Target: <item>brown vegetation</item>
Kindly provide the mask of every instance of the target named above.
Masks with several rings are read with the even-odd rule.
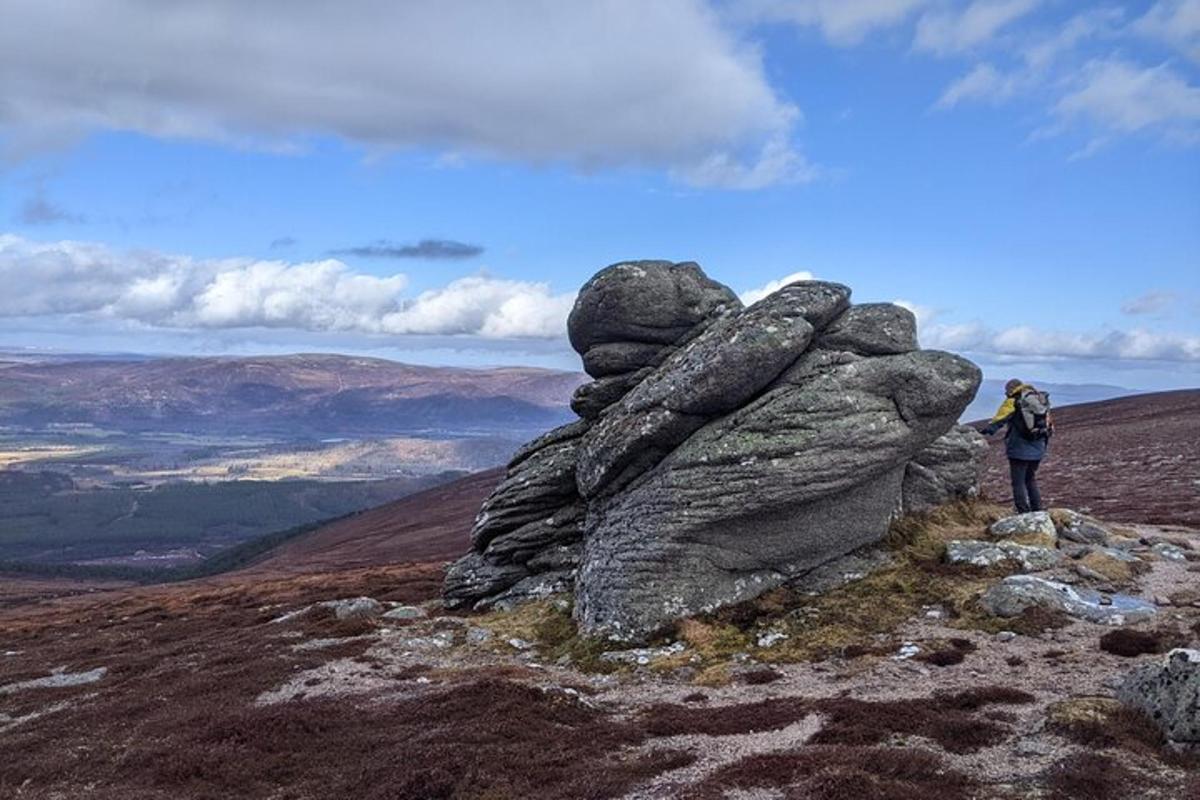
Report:
[[[727,790],[764,788],[783,789],[783,797],[795,800],[859,800],[866,797],[875,800],[964,800],[972,796],[975,783],[971,778],[947,766],[941,756],[926,750],[833,745],[806,748],[792,751],[749,756],[719,770],[699,785],[691,796],[697,798],[722,798]]]
[[[1134,657],[1146,654],[1165,653],[1174,648],[1184,646],[1187,642],[1186,637],[1179,631],[1167,628],[1147,631],[1125,628],[1119,628],[1101,636],[1099,642],[1100,649],[1106,652],[1125,657]]]
[[[927,698],[874,702],[843,698],[816,699],[782,698],[719,707],[719,714],[712,709],[663,704],[650,707],[640,717],[641,724],[651,736],[671,736],[689,734],[720,736],[781,729],[812,714],[820,714],[824,719],[821,729],[811,741],[815,744],[831,744],[863,746],[880,744],[894,734],[920,736],[933,740],[950,752],[973,752],[1002,740],[1008,731],[998,723],[973,714],[986,706],[997,704],[1025,704],[1035,699],[1025,692],[1004,687],[982,687],[959,693],[936,694]]]

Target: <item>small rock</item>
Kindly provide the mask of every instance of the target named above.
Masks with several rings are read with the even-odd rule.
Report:
[[[758,637],[757,642],[758,647],[763,648],[769,648],[780,642],[789,638],[788,634],[776,631],[772,631],[763,634]]]
[[[1000,642],[1008,642],[1014,640],[1017,636],[1016,632],[1004,630],[996,633],[994,638]]]
[[[507,644],[513,648],[522,651],[532,649],[533,644],[521,638],[514,637],[507,640]]]
[[[492,631],[488,629],[479,627],[469,627],[466,633],[466,640],[469,644],[478,645],[486,643],[493,639],[494,635]]]
[[[1112,595],[1108,604],[1102,603],[1100,594],[1092,590],[1069,586],[1063,583],[1027,575],[1015,575],[1007,578],[987,590],[980,599],[981,606],[991,614],[1002,617],[1016,617],[1027,609],[1037,606],[1060,610],[1071,616],[1100,624],[1121,625],[1147,619],[1158,611],[1153,604],[1125,594]]]
[[[1008,541],[988,542],[969,540],[953,540],[946,545],[946,562],[953,564],[967,564],[986,567],[1009,561],[1020,564],[1022,569],[1028,571],[1039,571],[1052,568],[1063,560],[1063,554],[1056,550],[1045,547],[1020,544]]]
[[[373,598],[362,596],[364,597],[349,598],[319,602],[310,607],[331,609],[338,620],[342,620],[354,618],[372,618],[380,616],[384,610],[383,604]],[[296,611],[290,615],[286,615],[275,621],[281,621],[296,615]],[[298,613],[303,613],[305,609]]]
[[[602,652],[599,657],[603,661],[634,664],[641,666],[647,665],[656,658],[664,656],[674,655],[683,652],[687,646],[681,642],[675,642],[668,646],[657,648],[639,648],[626,650]]]
[[[384,619],[395,620],[405,620],[423,618],[427,616],[427,612],[423,608],[412,606],[398,606],[386,612],[382,615]]]
[[[1185,550],[1177,545],[1165,542],[1159,542],[1151,545],[1151,550],[1165,560],[1176,562],[1184,562],[1188,560],[1187,555]]]
[[[892,656],[892,660],[905,660],[910,659],[920,653],[920,647],[911,642],[904,642],[896,654]]]
[[[1059,537],[1066,540],[1083,544],[1107,545],[1110,537],[1110,531],[1097,520],[1069,509],[1061,508],[1053,508],[1049,513],[1054,522]]]
[[[988,528],[988,534],[994,538],[1038,547],[1054,548],[1059,540],[1057,530],[1049,512],[1040,511],[1014,515],[998,520]]]

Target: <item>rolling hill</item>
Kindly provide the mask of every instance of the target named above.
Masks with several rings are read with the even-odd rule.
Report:
[[[58,425],[89,425],[128,432],[149,430],[212,434],[286,435],[290,437],[392,435],[418,432],[466,434],[504,432],[508,434],[537,433],[569,419],[568,398],[585,377],[577,373],[522,367],[479,369],[416,366],[373,358],[305,354],[285,356],[46,361],[0,360],[0,425],[40,428]]]

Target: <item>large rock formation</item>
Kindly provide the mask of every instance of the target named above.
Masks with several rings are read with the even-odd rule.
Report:
[[[913,315],[893,304],[851,305],[847,286],[806,280],[785,287],[748,308],[694,264],[645,261],[614,265],[598,273],[581,291],[568,323],[570,339],[594,381],[580,388],[572,405],[582,418],[527,445],[512,460],[507,476],[482,508],[473,533],[473,551],[450,568],[445,594],[448,605],[486,607],[574,584],[577,618],[585,630],[625,640],[641,639],[677,618],[751,598],[883,536],[891,519],[899,510],[916,510],[974,493],[983,452],[978,434],[954,424],[979,387],[979,369],[951,353],[918,350]]]

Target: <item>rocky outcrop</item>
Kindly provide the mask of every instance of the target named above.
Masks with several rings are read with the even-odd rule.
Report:
[[[570,339],[594,381],[581,388],[573,404],[584,420],[550,433],[516,454],[501,485],[483,506],[472,535],[473,551],[450,569],[445,596],[450,605],[479,605],[571,582],[576,595],[576,614],[583,630],[620,639],[637,640],[682,616],[749,599],[881,538],[897,510],[919,508],[974,494],[982,450],[975,432],[954,425],[976,391],[981,375],[973,364],[952,354],[917,350],[915,320],[907,310],[890,304],[851,305],[849,288],[835,283],[808,281],[791,284],[745,309],[729,289],[707,278],[697,265],[631,261],[602,270],[581,290],[568,324]]]

